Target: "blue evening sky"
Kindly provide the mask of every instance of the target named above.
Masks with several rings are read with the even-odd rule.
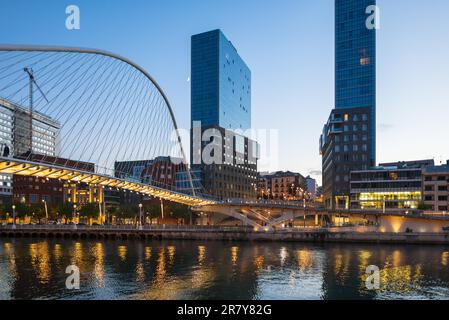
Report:
[[[156,79],[167,94],[173,106],[180,127],[188,128],[190,116],[190,35],[219,27],[233,43],[252,71],[252,120],[254,129],[280,129],[279,164],[270,170],[286,169],[298,171],[305,175],[321,170],[321,161],[318,151],[318,137],[333,105],[334,80],[334,35],[333,0],[137,0],[133,1],[113,0],[44,0],[40,1],[0,0],[0,43],[58,45],[90,47],[111,51],[129,58],[147,69]],[[381,13],[381,28],[378,33],[378,162],[432,158],[438,162],[449,158],[449,0],[377,0]],[[68,31],[65,27],[65,7],[71,4],[79,5],[81,12],[81,31]]]

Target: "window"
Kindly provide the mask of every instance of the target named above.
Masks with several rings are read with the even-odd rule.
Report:
[[[33,204],[35,204],[39,202],[39,196],[36,194],[30,194],[29,198],[29,202]]]

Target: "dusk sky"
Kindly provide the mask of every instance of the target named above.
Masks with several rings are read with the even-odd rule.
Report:
[[[279,164],[275,167],[261,169],[298,171],[304,175],[313,174],[320,182],[321,158],[318,152],[319,135],[334,103],[334,21],[332,0],[192,0],[136,1],[100,0],[48,1],[0,0],[0,44],[23,44],[59,45],[96,48],[113,52],[129,58],[146,69],[157,80],[171,101],[179,126],[188,129],[190,122],[190,35],[220,28],[233,43],[252,71],[252,124],[255,129],[278,129],[280,134]],[[381,16],[381,28],[378,32],[377,99],[377,162],[434,158],[437,162],[449,160],[449,0],[377,0]],[[72,4],[79,6],[81,13],[81,30],[68,31],[65,27],[65,8]]]

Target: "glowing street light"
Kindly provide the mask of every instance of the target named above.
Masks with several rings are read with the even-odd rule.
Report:
[[[42,199],[42,201],[44,205],[46,217],[46,221],[48,224],[48,212],[47,203],[45,199]]]
[[[13,215],[13,224],[12,228],[15,229],[16,229],[16,211],[15,213],[16,206],[14,205],[12,205]]]
[[[139,230],[142,230],[143,229],[142,222],[143,216],[142,218],[143,212],[142,210],[143,206],[140,202],[139,207],[139,218],[140,216],[139,221]]]
[[[74,222],[74,228],[77,229],[76,216],[76,212],[77,206],[75,203],[73,206],[73,211],[72,218]]]

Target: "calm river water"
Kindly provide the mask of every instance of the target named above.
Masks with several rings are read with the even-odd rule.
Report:
[[[181,241],[93,241],[22,239],[0,239],[0,299],[449,299],[449,247],[433,246],[322,245],[291,243],[248,243]],[[74,264],[80,268],[80,291],[66,290],[66,267]],[[376,291],[366,290],[366,267],[374,264],[380,268],[380,289]]]

